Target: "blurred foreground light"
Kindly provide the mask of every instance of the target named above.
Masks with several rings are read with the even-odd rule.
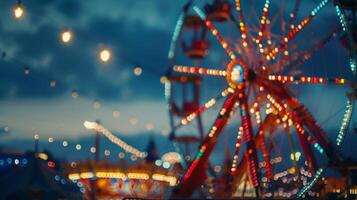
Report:
[[[125,153],[124,152],[120,152],[118,155],[118,157],[122,159],[125,158]]]
[[[68,30],[63,32],[62,31],[61,38],[64,43],[69,43],[72,39],[72,32]]]
[[[112,116],[115,118],[119,118],[120,116],[120,112],[118,110],[114,110],[112,113]]]
[[[102,49],[99,53],[99,57],[101,61],[105,63],[109,62],[109,61],[111,58],[111,53],[109,49]]]
[[[170,167],[170,163],[168,162],[163,162],[162,166],[166,169],[168,169]]]
[[[154,126],[152,122],[147,122],[146,125],[146,129],[149,131],[153,130]]]
[[[22,1],[18,1],[15,7],[14,8],[13,13],[16,19],[19,19],[23,17],[24,15],[24,11],[25,13],[24,8],[24,7],[21,2]]]
[[[25,67],[24,72],[25,75],[29,75],[30,73],[30,68],[29,67]]]
[[[71,94],[72,98],[77,99],[79,96],[78,92],[75,90],[73,90]]]
[[[167,77],[163,76],[160,78],[160,82],[163,84],[165,84],[165,83],[167,79]]]
[[[167,162],[171,164],[179,163],[181,162],[181,158],[180,154],[179,154],[176,152],[167,152],[169,153],[165,153],[162,157],[161,160],[165,162]]]
[[[105,157],[106,156],[109,156],[110,154],[110,150],[106,149],[104,152]]]
[[[133,116],[133,117],[130,118],[130,124],[132,125],[136,125],[138,122],[138,118]]]
[[[300,161],[299,160],[301,156],[301,153],[299,152],[295,152],[295,155],[296,161]],[[291,160],[295,161],[294,160],[294,155],[292,152],[290,156]]]
[[[37,152],[36,157],[41,159],[44,160],[48,160],[48,155],[44,153],[38,153]]]
[[[56,80],[51,80],[50,83],[51,88],[52,87],[56,87]]]
[[[137,76],[140,76],[142,73],[142,68],[138,67],[137,66],[134,70],[134,74]]]
[[[96,148],[95,147],[91,147],[90,150],[91,153],[95,153],[96,152]]]
[[[86,121],[84,123],[84,127],[88,129],[95,129],[95,126],[96,128],[98,124],[96,122],[92,122]]]
[[[101,107],[101,103],[97,100],[95,102],[94,100],[93,107],[95,109],[99,109]]]
[[[64,146],[62,147],[67,147],[68,145],[68,141],[63,141],[62,145]]]

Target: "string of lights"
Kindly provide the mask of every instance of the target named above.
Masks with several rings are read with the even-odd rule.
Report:
[[[266,0],[264,5],[263,12],[262,16],[261,16],[259,32],[258,33],[258,39],[256,41],[257,44],[260,49],[259,53],[264,53],[264,51],[263,47],[262,42],[265,32],[265,27],[268,19],[268,15],[270,3],[270,0]]]
[[[146,154],[148,153],[140,151],[137,149],[131,146],[120,139],[116,136],[111,133],[111,132],[101,125],[95,122],[84,121],[84,125],[87,129],[91,129],[101,133],[105,136],[112,142],[120,147],[125,151],[130,153],[140,158],[144,158],[148,155]]]
[[[175,65],[173,68],[174,71],[177,72],[186,73],[197,74],[204,75],[221,76],[226,76],[226,71],[224,70],[211,69],[198,67],[192,67],[179,65]]]
[[[241,5],[240,0],[236,0],[235,3],[236,1],[236,9],[238,13],[239,23],[241,33],[242,43],[243,47],[247,47],[248,45],[248,41],[246,33],[246,27],[244,22],[243,13],[242,8],[241,10]]]

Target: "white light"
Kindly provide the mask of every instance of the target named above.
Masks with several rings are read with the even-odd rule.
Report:
[[[170,163],[168,162],[163,162],[163,166],[166,170],[167,169],[170,167]]]
[[[69,43],[71,41],[72,37],[72,33],[69,31],[65,31],[61,34],[61,38],[64,43]]]
[[[155,163],[155,165],[160,166],[162,165],[162,161],[160,160],[156,160]]]
[[[93,128],[97,127],[98,124],[96,122],[92,122],[86,121],[84,123],[84,127],[88,129],[95,129]]]
[[[80,144],[77,144],[76,147],[77,150],[81,150],[81,148],[82,148]]]
[[[111,53],[109,49],[104,49],[100,51],[99,54],[100,60],[105,63],[109,62],[109,61],[111,58]]]
[[[15,18],[19,19],[23,17],[24,15],[24,9],[21,3],[18,3],[15,7],[13,12],[15,17]]]

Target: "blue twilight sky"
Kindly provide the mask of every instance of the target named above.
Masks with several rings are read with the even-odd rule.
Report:
[[[83,127],[83,121],[98,119],[108,128],[138,148],[144,149],[149,138],[153,137],[159,145],[161,152],[174,150],[167,138],[169,124],[164,98],[164,88],[159,80],[169,65],[167,54],[172,32],[184,1],[175,0],[88,0],[84,1],[62,0],[48,0],[44,1],[22,0],[25,7],[25,18],[16,21],[12,15],[12,9],[17,1],[11,0],[0,1],[0,51],[7,53],[0,61],[0,128],[9,127],[9,132],[2,131],[1,142],[4,147],[21,150],[31,148],[34,133],[39,133],[42,146],[53,150],[59,147],[58,155],[67,156],[73,159],[90,156],[89,149],[92,144],[92,134]],[[306,105],[334,140],[342,118],[348,88],[332,86],[293,87],[296,96]],[[341,45],[338,36],[308,62],[293,72],[299,74],[352,79],[347,60],[347,54]],[[301,51],[310,47],[319,39],[327,35],[334,28],[340,26],[332,5],[328,5],[303,34],[299,35],[294,42]],[[252,35],[256,34],[263,1],[255,1],[243,2],[248,26],[252,27]],[[283,1],[272,4],[272,13],[286,18],[277,17],[273,28],[274,38],[278,39],[281,34],[281,20],[286,19],[294,4]],[[227,63],[227,57],[213,37],[209,35],[211,47],[209,57],[202,62],[202,66],[221,66]],[[225,81],[206,78],[202,88],[202,101],[208,100],[226,85]],[[239,35],[232,23],[218,26],[229,42],[234,43]],[[225,144],[232,143],[237,125],[233,125],[223,134],[217,153],[222,150]],[[98,61],[98,51],[103,48],[109,48],[112,52],[112,59],[107,65]],[[298,17],[298,22],[317,5],[317,1],[303,2]],[[205,130],[209,129],[219,107],[204,114]],[[69,28],[73,33],[73,41],[69,44],[63,44],[60,39],[60,33]],[[175,63],[192,65],[192,61],[186,59],[179,51]],[[115,152],[120,152],[117,148],[104,139],[102,149],[109,149]],[[134,76],[133,69],[138,66],[144,70],[141,76]],[[70,146],[65,149],[60,145],[63,140],[70,140]],[[83,145],[82,152],[75,151],[74,146],[77,142]],[[72,91],[77,91],[79,95],[78,99],[71,98]],[[55,138],[55,143],[50,144],[46,141],[49,136]],[[95,101],[100,102],[100,108],[96,109],[92,106]],[[119,111],[121,115],[117,118],[112,116],[113,111]],[[191,126],[181,132],[191,132],[196,129]],[[153,129],[149,131],[146,128],[147,123],[152,123]],[[137,124],[133,125],[129,121],[133,118],[138,119]],[[30,69],[29,75],[23,74],[26,67]],[[55,88],[50,85],[52,80],[56,81]],[[201,7],[206,1],[197,1]],[[189,35],[184,33],[183,38],[187,39]],[[351,150],[349,140],[347,151]]]

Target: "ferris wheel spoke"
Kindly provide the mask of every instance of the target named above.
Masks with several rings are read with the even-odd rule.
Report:
[[[236,174],[236,173],[239,157],[240,150],[243,137],[242,136],[243,132],[243,128],[241,125],[238,129],[237,139],[235,147],[236,148],[235,151],[233,158],[231,167],[230,172],[232,179]]]
[[[211,69],[196,67],[184,66],[180,65],[177,65],[173,66],[173,71],[182,73],[193,74],[207,75],[214,76],[220,76],[225,77],[226,75],[226,71],[224,70]]]
[[[305,51],[298,56],[299,57],[295,59],[288,64],[282,67],[283,68],[288,68],[287,70],[291,69],[291,68],[299,65],[310,59],[313,55],[315,53],[321,49],[323,49],[327,43],[337,36],[337,35],[341,30],[342,29],[339,29],[335,30],[327,36],[318,42],[312,47],[306,51]]]
[[[302,84],[330,84],[339,85],[356,86],[356,83],[346,80],[342,78],[330,78],[314,77],[310,77],[300,76],[302,77],[297,76],[277,75],[273,74],[275,75],[270,75],[268,76],[268,80],[273,81],[285,83]]]
[[[199,16],[205,23],[205,24],[211,32],[216,38],[220,43],[221,45],[225,50],[229,56],[232,60],[236,59],[236,57],[232,49],[228,44],[226,40],[224,38],[218,31],[213,24],[207,17],[205,13],[199,8],[196,6],[192,7]]]
[[[273,60],[275,59],[277,54],[287,45],[288,45],[289,41],[291,41],[305,26],[309,24],[316,15],[320,12],[322,8],[326,6],[326,5],[329,0],[322,0],[313,11],[311,11],[310,15],[304,19],[293,29],[289,31],[281,41],[279,45],[274,48],[269,52],[268,51],[267,57],[266,55],[267,60]]]
[[[234,108],[237,102],[237,94],[234,94],[228,97],[225,102],[219,113],[219,114],[209,132],[209,133],[203,141],[198,153],[196,154],[195,158],[184,175],[180,183],[174,193],[175,196],[179,197],[184,194],[189,192],[192,193],[195,188],[201,185],[204,180],[205,176],[205,167],[208,161],[209,156],[211,153],[217,142],[217,138],[220,134],[227,123],[231,112]]]
[[[215,105],[217,101],[224,97],[225,97],[233,93],[235,91],[231,88],[226,88],[228,89],[223,90],[220,94],[206,102],[205,104],[200,107],[195,111],[189,114],[184,118],[181,120],[180,124],[176,125],[173,130],[176,130],[181,127],[184,126],[188,125],[188,124],[202,114],[202,113]]]
[[[265,34],[265,31],[266,23],[268,19],[269,8],[270,4],[270,0],[265,0],[265,2],[264,6],[263,11],[260,22],[260,26],[258,34],[258,38],[257,38],[256,42],[260,50],[259,51],[260,53],[264,53],[264,49],[262,43],[263,38]]]
[[[242,42],[243,47],[247,47],[248,45],[248,43],[246,31],[247,31],[246,26],[244,21],[243,12],[241,7],[241,3],[240,0],[236,0],[235,3],[236,1],[236,9],[238,13],[239,23],[240,30],[241,32],[241,36],[243,43]]]
[[[269,181],[272,177],[272,171],[270,163],[270,157],[267,147],[265,139],[264,134],[266,127],[269,123],[270,118],[268,118],[268,116],[265,118],[263,124],[261,120],[261,115],[259,105],[256,101],[252,106],[251,111],[254,113],[256,121],[258,128],[258,133],[255,135],[259,135],[261,138],[261,142],[260,142],[263,154],[263,158],[265,163],[265,172],[267,176],[267,177]]]
[[[252,177],[253,186],[256,188],[256,192],[258,195],[259,186],[260,188],[259,179],[259,175],[257,170],[258,168],[258,162],[257,153],[253,137],[253,132],[252,125],[250,117],[246,94],[245,96],[244,92],[244,88],[242,88],[238,91],[239,101],[239,105],[240,111],[243,130],[243,133],[244,139],[247,145],[247,150],[249,158],[249,170]]]
[[[310,145],[306,142],[310,142],[310,144],[315,145],[315,149],[317,146],[318,148],[316,141],[311,138],[306,136],[305,131],[301,124],[295,120],[291,113],[287,110],[287,106],[289,104],[285,104],[286,106],[284,106],[282,102],[275,99],[278,99],[273,97],[269,94],[268,93],[267,98],[273,106],[278,112],[280,116],[282,122],[287,124],[287,126],[294,126],[297,132],[297,133],[300,143],[302,149],[309,168],[312,172],[313,173],[317,170],[317,165],[316,160]]]

